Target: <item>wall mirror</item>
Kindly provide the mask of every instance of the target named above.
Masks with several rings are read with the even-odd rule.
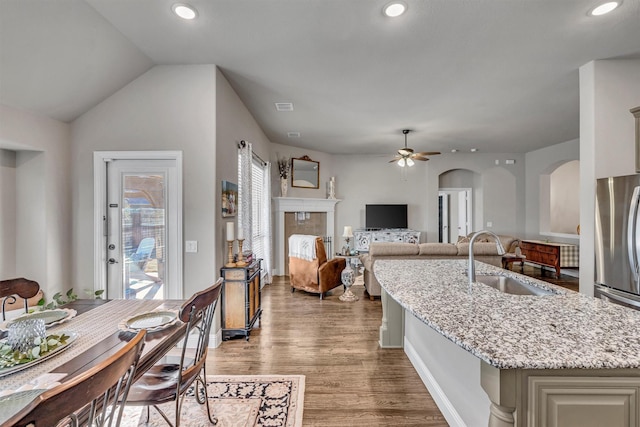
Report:
[[[300,158],[292,158],[292,187],[307,188],[312,188],[316,189],[319,188],[319,162],[311,160],[307,155]]]

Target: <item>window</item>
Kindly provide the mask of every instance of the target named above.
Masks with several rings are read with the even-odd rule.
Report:
[[[264,283],[271,283],[271,239],[270,172],[270,165],[252,153],[251,144],[244,142],[239,148],[238,165],[239,194],[240,206],[238,213],[238,227],[243,227],[245,239],[249,239],[243,249],[250,249],[256,257],[262,259],[262,264]]]
[[[269,198],[265,191],[266,187],[265,182],[268,178],[266,175],[266,165],[255,157],[252,162],[252,184],[251,225],[252,233],[253,251],[258,258],[267,259],[267,252],[269,248],[267,224],[268,226],[269,216],[264,214],[265,210],[268,214],[269,206]]]

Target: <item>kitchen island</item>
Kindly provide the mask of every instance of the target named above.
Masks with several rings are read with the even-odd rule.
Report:
[[[381,346],[399,341],[449,423],[462,426],[637,426],[640,418],[640,312],[580,294],[513,272],[477,262],[476,273],[509,276],[554,293],[546,296],[523,296],[506,294],[481,283],[474,283],[470,293],[465,260],[379,260],[373,270],[383,289],[383,319],[381,329]]]

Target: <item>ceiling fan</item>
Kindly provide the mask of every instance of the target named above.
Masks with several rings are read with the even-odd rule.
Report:
[[[404,148],[399,149],[393,160],[390,161],[390,163],[397,162],[400,167],[410,166],[409,167],[414,165],[414,160],[426,161],[430,159],[427,156],[442,154],[439,152],[416,152],[411,148],[407,148],[407,135],[411,130],[406,129],[401,132],[404,134],[405,142]]]

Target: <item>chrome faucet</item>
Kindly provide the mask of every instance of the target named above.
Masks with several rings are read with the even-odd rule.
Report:
[[[477,237],[484,234],[492,236],[495,240],[498,253],[498,255],[502,255],[506,252],[498,236],[494,233],[490,231],[486,230],[482,230],[475,233],[470,240],[469,245],[469,263],[468,267],[469,287],[469,294],[472,290],[472,285],[476,280],[475,267],[474,260],[473,245]]]

